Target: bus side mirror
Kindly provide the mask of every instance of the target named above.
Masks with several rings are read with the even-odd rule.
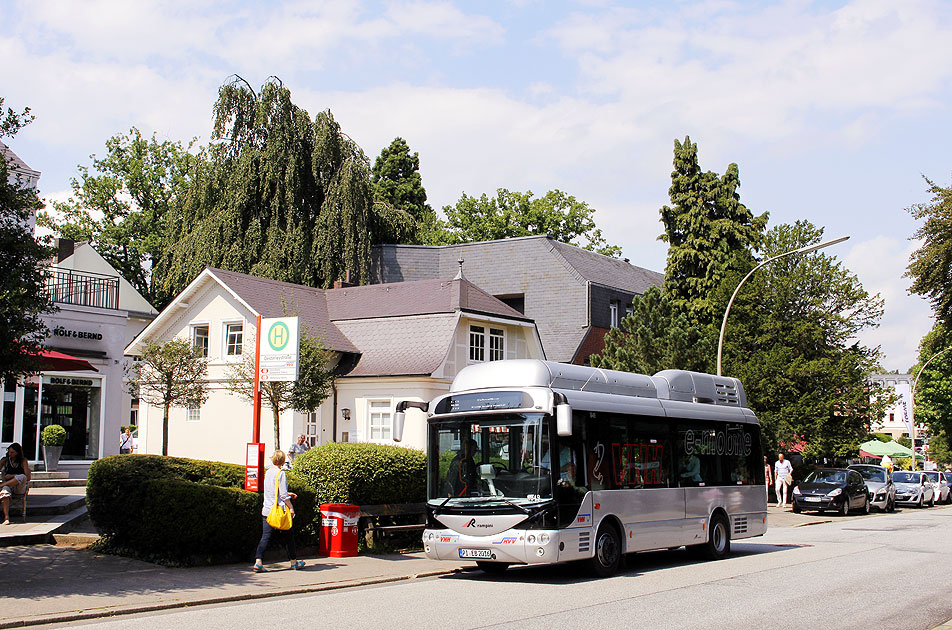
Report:
[[[393,440],[397,442],[401,442],[405,423],[405,411],[399,411],[394,413],[393,421],[392,434]]]
[[[572,436],[572,410],[570,405],[566,403],[556,405],[557,432],[559,436],[563,437]]]

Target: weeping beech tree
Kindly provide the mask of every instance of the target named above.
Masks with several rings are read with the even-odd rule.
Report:
[[[169,220],[170,246],[156,270],[166,300],[179,293],[206,265],[316,287],[328,287],[337,279],[349,275],[353,282],[364,283],[368,277],[370,248],[376,234],[391,231],[395,222],[412,221],[408,214],[392,208],[375,209],[370,177],[370,162],[359,146],[342,131],[329,110],[320,112],[312,121],[308,113],[292,103],[290,90],[273,76],[256,92],[238,75],[221,87],[214,109],[213,141],[196,164],[195,183],[180,210]]]

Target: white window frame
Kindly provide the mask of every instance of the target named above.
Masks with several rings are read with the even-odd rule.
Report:
[[[366,404],[367,414],[367,440],[371,442],[392,442],[393,406],[392,399],[368,399]],[[379,435],[375,436],[374,431],[375,428],[379,429]],[[375,423],[375,416],[379,416],[379,422]]]
[[[501,325],[497,328],[485,323],[473,323],[469,325],[467,336],[467,362],[471,364],[505,359],[506,354],[507,336],[506,328]],[[493,346],[496,339],[502,343],[497,347]]]
[[[238,361],[242,360],[244,340],[244,322],[239,320],[237,321],[226,321],[222,323],[222,358],[227,361]],[[229,334],[229,328],[233,326],[241,326],[241,342],[238,347],[239,352],[236,354],[229,354],[228,350],[230,345]]]
[[[611,300],[609,304],[610,328],[618,328],[620,323],[619,316],[619,302],[615,300]]]
[[[187,407],[186,418],[186,422],[199,422],[201,419],[201,406],[197,405],[190,405]]]
[[[197,346],[196,342],[198,329],[204,329],[205,333],[205,341],[203,358],[207,358],[209,356],[210,334],[210,327],[209,323],[196,322],[190,325],[190,340],[193,350]]]
[[[304,433],[309,447],[313,448],[319,444],[321,427],[321,414],[320,409],[318,409],[308,413],[305,418],[305,422]]]

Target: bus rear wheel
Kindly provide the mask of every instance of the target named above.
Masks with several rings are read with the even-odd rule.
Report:
[[[476,563],[479,569],[488,574],[503,574],[508,568],[510,563],[498,562],[477,561]]]
[[[728,519],[722,514],[718,513],[713,516],[710,523],[708,541],[700,545],[697,545],[694,549],[699,556],[708,560],[719,560],[725,558],[730,552],[730,529]]]
[[[616,573],[620,566],[622,557],[621,546],[619,535],[615,527],[608,523],[603,523],[599,528],[595,540],[595,552],[593,557],[590,561],[590,568],[597,577],[607,577]]]

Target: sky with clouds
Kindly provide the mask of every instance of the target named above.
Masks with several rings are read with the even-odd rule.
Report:
[[[916,224],[904,209],[929,199],[923,176],[947,187],[952,175],[952,4],[943,0],[892,0],[733,2],[723,0],[650,2],[494,0],[483,2],[414,1],[364,2],[358,0],[259,2],[216,1],[8,0],[0,3],[0,92],[12,108],[31,107],[37,119],[11,143],[18,155],[43,174],[39,184],[44,197],[65,197],[77,166],[104,152],[104,140],[133,126],[162,139],[207,141],[218,87],[236,73],[256,87],[275,74],[292,90],[294,101],[312,114],[327,108],[372,159],[397,135],[419,153],[424,184],[434,208],[454,203],[462,192],[478,195],[502,187],[541,193],[558,187],[595,207],[597,224],[634,264],[663,272],[665,255],[658,209],[667,202],[674,139],[689,135],[699,146],[701,167],[721,173],[733,161],[740,167],[742,201],[756,213],[769,212],[771,225],[806,219],[824,228],[828,237],[851,235],[849,242],[828,250],[855,272],[867,290],[885,297],[883,325],[861,337],[866,345],[882,345],[885,369],[907,370],[915,361],[918,341],[932,325],[927,302],[907,293],[906,267]]]

